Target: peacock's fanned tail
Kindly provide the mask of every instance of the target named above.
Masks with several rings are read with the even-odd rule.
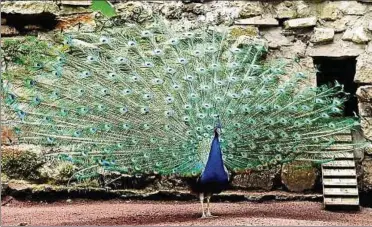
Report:
[[[302,72],[286,75],[283,62],[267,63],[262,57],[266,52],[264,46],[252,43],[237,47],[235,41],[227,32],[216,29],[205,29],[182,32],[161,21],[145,27],[134,24],[118,25],[98,32],[86,33],[78,32],[66,34],[65,45],[67,51],[58,51],[53,61],[37,63],[34,67],[37,75],[21,80],[9,81],[4,88],[4,101],[17,118],[14,129],[19,142],[60,147],[60,150],[45,154],[50,160],[71,162],[79,168],[76,177],[90,176],[101,171],[114,171],[122,173],[150,173],[187,175],[200,173],[205,165],[213,135],[213,130],[219,118],[222,126],[221,143],[226,167],[231,171],[239,172],[248,169],[260,170],[295,160],[308,160],[321,161],[326,148],[334,143],[333,135],[352,129],[358,122],[354,119],[340,117],[345,99],[342,95],[342,86],[313,88],[306,86],[307,76]]]

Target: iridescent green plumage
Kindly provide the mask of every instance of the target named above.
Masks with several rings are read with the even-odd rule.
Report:
[[[336,96],[342,93],[342,86],[317,88],[306,86],[307,76],[301,71],[288,76],[284,69],[286,65],[282,62],[270,63],[264,62],[265,47],[254,43],[237,46],[236,40],[226,31],[218,29],[203,29],[192,31],[180,31],[160,21],[145,27],[134,24],[115,25],[98,32],[85,33],[81,32],[66,34],[65,44],[69,47],[67,51],[58,51],[54,60],[37,64],[35,68],[37,75],[22,82],[16,80],[9,83],[22,87],[6,85],[4,102],[18,117],[16,132],[20,142],[61,147],[62,151],[45,154],[52,161],[70,161],[80,169],[76,177],[90,176],[103,171],[113,171],[123,173],[149,173],[195,175],[201,172],[205,164],[217,119],[222,123],[221,143],[225,164],[230,171],[237,172],[252,169],[260,170],[295,160],[312,160],[320,163],[327,148],[334,143],[333,135],[352,129],[357,123],[356,119],[339,118],[345,100]]]

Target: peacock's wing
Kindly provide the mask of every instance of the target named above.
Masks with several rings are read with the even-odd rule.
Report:
[[[227,168],[237,171],[252,168],[260,169],[271,164],[276,164],[300,158],[313,158],[320,148],[330,144],[335,133],[352,128],[355,120],[332,118],[339,113],[344,100],[333,97],[341,92],[340,86],[333,88],[309,88],[304,85],[305,75],[300,72],[285,79],[284,66],[282,62],[269,64],[263,62],[262,56],[266,51],[263,46],[254,44],[236,47],[235,40],[223,31],[209,29],[181,32],[161,20],[144,28],[135,24],[118,25],[91,33],[71,33],[66,35],[65,44],[67,51],[57,51],[55,60],[35,65],[37,75],[23,80],[21,85],[18,80],[7,88],[5,102],[18,117],[16,131],[21,142],[62,147],[65,151],[48,154],[51,158],[69,160],[81,168],[79,175],[105,170],[134,173],[158,172],[162,174],[199,174],[204,167],[213,136],[213,130],[218,119],[222,122],[222,137],[221,142]]]

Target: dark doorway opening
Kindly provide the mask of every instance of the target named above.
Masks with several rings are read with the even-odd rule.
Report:
[[[314,58],[314,64],[318,71],[317,74],[317,85],[318,87],[325,84],[327,85],[334,86],[336,81],[344,85],[344,92],[351,94],[348,96],[348,100],[345,104],[343,112],[343,116],[354,116],[354,112],[358,115],[358,104],[357,100],[356,93],[358,86],[359,85],[354,82],[354,78],[356,70],[356,62],[357,62],[355,57],[341,58],[319,57]]]

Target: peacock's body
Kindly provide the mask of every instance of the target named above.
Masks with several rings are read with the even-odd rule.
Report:
[[[132,174],[151,173],[197,176],[202,173],[198,183],[226,183],[228,178],[223,166],[233,173],[248,170],[262,170],[295,160],[324,161],[325,148],[334,142],[333,135],[352,128],[358,121],[339,117],[344,101],[342,86],[313,88],[306,86],[306,75],[302,71],[289,75],[284,72],[285,64],[281,62],[273,63],[264,62],[262,56],[266,51],[265,46],[254,44],[237,46],[236,40],[227,32],[216,29],[206,29],[182,32],[161,21],[142,27],[136,24],[114,25],[99,31],[89,33],[75,32],[67,34],[64,45],[65,51],[57,51],[54,60],[37,64],[34,68],[36,76],[30,76],[25,79],[9,81],[4,87],[5,103],[17,116],[14,129],[20,143],[56,146],[62,149],[45,155],[52,161],[70,161],[79,168],[74,176],[78,179],[109,171]],[[214,133],[216,126],[222,133]],[[218,192],[217,186],[210,192]]]

